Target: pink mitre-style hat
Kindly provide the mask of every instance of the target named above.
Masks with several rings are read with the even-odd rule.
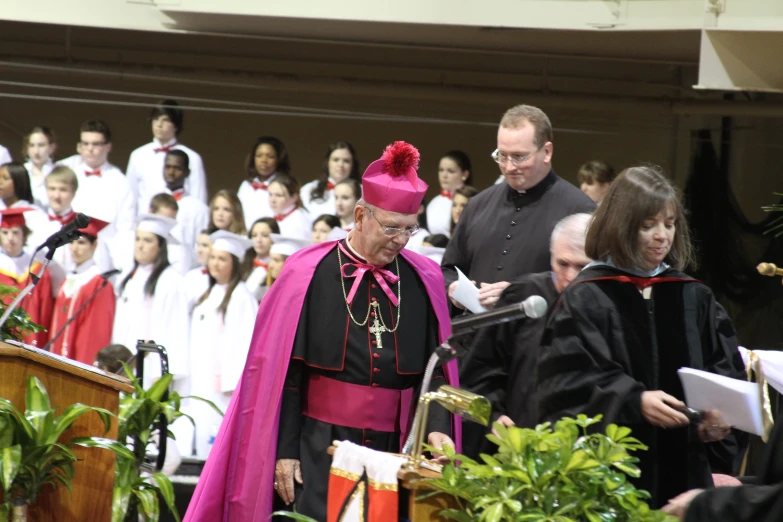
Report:
[[[380,159],[371,163],[364,173],[362,179],[363,199],[369,204],[388,211],[404,214],[417,214],[423,199],[428,185],[419,178],[416,171],[419,165],[420,155],[415,147],[403,141],[397,141],[387,147]]]

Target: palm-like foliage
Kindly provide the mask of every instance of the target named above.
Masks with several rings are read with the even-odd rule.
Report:
[[[118,441],[134,440],[132,456],[117,455],[115,484],[113,498],[112,522],[135,521],[137,512],[141,515],[146,522],[156,522],[159,518],[159,495],[176,519],[180,520],[174,501],[173,487],[169,478],[162,473],[142,474],[143,465],[148,445],[153,444],[161,437],[175,438],[171,432],[161,434],[158,427],[160,416],[165,415],[169,425],[183,416],[193,422],[192,418],[180,411],[182,397],[177,392],[170,392],[167,400],[162,400],[173,378],[173,374],[165,374],[146,391],[129,367],[125,366],[125,373],[134,385],[135,395],[124,395],[121,400],[119,411],[119,430]],[[185,397],[204,401],[221,413],[220,409],[212,403],[196,397]]]
[[[97,447],[113,450],[117,455],[132,456],[126,447],[112,440],[96,437],[85,437],[73,438],[66,442],[61,440],[76,419],[89,412],[96,412],[103,422],[106,432],[110,427],[112,414],[107,410],[76,403],[66,408],[61,415],[56,416],[45,387],[35,376],[29,376],[27,385],[24,414],[6,399],[0,399],[0,482],[2,482],[4,503],[0,508],[0,520],[7,520],[10,507],[33,503],[37,498],[42,487],[47,484],[55,487],[62,485],[70,489],[77,457],[70,448],[74,446]]]
[[[25,310],[20,306],[13,311],[5,324],[0,327],[0,338],[5,339],[12,339],[21,342],[26,335],[44,330],[44,327],[33,322]],[[0,284],[0,316],[4,313],[8,305],[6,300],[9,304],[20,291],[16,287]]]
[[[596,433],[588,434],[588,427],[600,422],[600,416],[592,419],[580,414],[577,419],[565,418],[555,424],[554,430],[548,422],[534,429],[506,428],[496,423],[494,427],[500,437],[489,435],[489,439],[499,446],[495,456],[481,454],[482,463],[446,450],[452,462],[461,461],[460,467],[448,463],[443,469],[442,478],[423,480],[436,491],[423,496],[446,494],[455,496],[463,509],[443,510],[442,515],[461,522],[517,522],[660,522],[671,520],[663,512],[651,510],[645,501],[650,495],[627,482],[627,476],[639,477],[638,459],[630,455],[628,451],[648,449],[641,442],[629,436],[631,429],[612,425],[608,426],[605,434]]]

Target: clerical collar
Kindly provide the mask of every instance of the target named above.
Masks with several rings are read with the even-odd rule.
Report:
[[[661,263],[656,269],[649,271],[641,270],[636,268],[630,269],[629,268],[619,267],[612,262],[611,257],[607,257],[606,261],[600,260],[594,261],[585,266],[585,269],[600,266],[608,266],[639,277],[647,278],[656,276],[670,268],[669,264]]]
[[[513,201],[520,197],[537,199],[547,191],[555,182],[557,178],[554,169],[550,169],[549,173],[536,185],[524,191],[519,191],[513,188],[506,182],[508,199]]]
[[[365,264],[369,264],[365,258],[359,254],[353,247],[350,240],[353,235],[353,231],[351,231],[345,239],[343,243],[347,248],[350,254],[356,258],[356,259]]]

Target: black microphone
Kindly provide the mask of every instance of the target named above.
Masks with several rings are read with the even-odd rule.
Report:
[[[90,222],[90,218],[82,213],[77,213],[75,219],[70,223],[61,228],[60,230],[53,234],[41,245],[36,250],[36,252],[48,247],[51,253],[57,248],[71,242],[82,234],[78,230],[86,227]]]
[[[543,317],[546,313],[548,305],[543,297],[536,295],[532,295],[522,302],[496,309],[481,313],[458,318],[452,321],[452,330],[453,336],[474,332],[482,328],[507,322],[526,317],[533,319]]]

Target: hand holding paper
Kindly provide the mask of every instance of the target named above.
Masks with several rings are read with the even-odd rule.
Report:
[[[487,311],[479,302],[479,290],[457,267],[458,280],[456,288],[454,292],[453,298],[473,313],[479,313]]]
[[[681,368],[678,372],[685,394],[687,404],[690,408],[705,410],[716,410],[720,413],[727,424],[741,430],[758,435],[762,435],[764,431],[762,419],[762,409],[758,384],[689,368]]]

